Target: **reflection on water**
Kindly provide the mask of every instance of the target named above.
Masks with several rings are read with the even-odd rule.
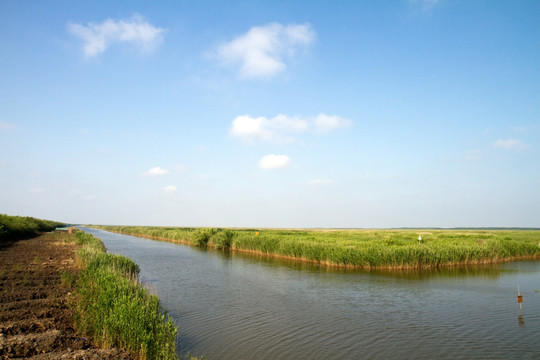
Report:
[[[179,328],[179,350],[205,356],[209,359],[380,359],[397,358],[420,359],[429,358],[452,359],[504,359],[514,357],[518,348],[521,359],[540,359],[540,296],[532,296],[540,286],[540,262],[520,262],[504,264],[446,268],[430,271],[349,270],[270,258],[258,255],[205,250],[94,230],[88,230],[102,239],[110,252],[125,254],[140,265],[141,275],[157,292],[165,307],[176,320]],[[525,302],[521,313],[516,302],[516,287],[519,282]]]
[[[239,252],[221,251],[223,263],[225,264],[233,258],[238,258],[244,261],[256,263],[271,266],[281,266],[300,271],[354,274],[352,273],[378,275],[407,279],[414,279],[418,280],[436,277],[472,277],[497,278],[503,272],[513,271],[510,269],[502,269],[500,264],[492,264],[452,266],[430,269],[407,269],[403,270],[383,269],[349,269],[341,267],[323,266],[314,263],[276,258],[259,254],[255,254]],[[209,249],[196,249],[201,252],[216,251]]]

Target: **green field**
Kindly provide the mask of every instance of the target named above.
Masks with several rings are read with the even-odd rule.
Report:
[[[417,268],[433,268],[453,265],[495,263],[520,259],[540,259],[540,230],[490,230],[478,229],[456,230],[452,229],[386,230],[317,230],[251,229],[187,228],[126,226],[92,226],[101,229],[182,244],[257,253],[272,256],[308,261],[324,265],[360,268],[394,268],[398,269]]]

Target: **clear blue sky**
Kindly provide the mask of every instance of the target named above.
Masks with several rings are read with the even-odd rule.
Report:
[[[424,227],[501,226],[540,227],[540,1],[397,0],[393,1],[255,1],[242,2],[206,1],[5,1],[0,6],[0,212],[79,223],[199,226],[294,227]]]

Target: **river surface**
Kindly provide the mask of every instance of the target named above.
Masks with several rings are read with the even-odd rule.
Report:
[[[431,271],[358,271],[319,267],[310,264],[271,259],[257,256],[196,248],[84,228],[103,241],[109,252],[128,256],[140,266],[140,277],[161,300],[164,307],[175,320],[179,328],[178,351],[205,357],[209,360],[246,359],[506,359],[540,359],[540,261],[529,261]],[[523,298],[522,311],[517,302],[518,284]]]

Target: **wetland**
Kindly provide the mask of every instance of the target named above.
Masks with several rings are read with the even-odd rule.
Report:
[[[540,350],[540,291],[540,261],[519,261],[478,265],[444,267],[427,270],[356,269],[322,266],[315,263],[287,260],[253,254],[179,245],[87,228],[83,229],[101,239],[109,252],[124,255],[134,260],[140,267],[140,275],[149,288],[159,296],[164,307],[178,325],[178,353],[191,353],[211,359],[288,359],[295,358],[328,359],[378,358],[505,359],[517,356],[523,359],[539,358]],[[524,298],[522,311],[516,301],[518,284]]]

